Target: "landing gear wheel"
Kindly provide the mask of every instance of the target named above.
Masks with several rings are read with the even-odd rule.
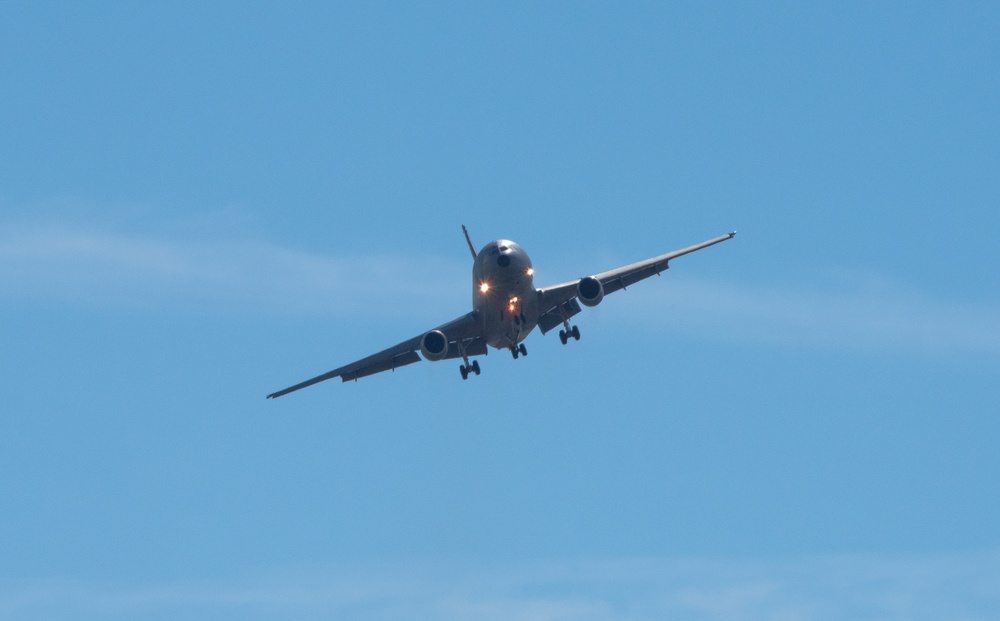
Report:
[[[568,340],[566,331],[561,329],[559,332],[559,336],[560,340],[563,345],[567,344]]]
[[[474,361],[473,361],[471,365],[470,370],[475,373],[476,376],[480,375],[480,367],[478,363],[478,360]]]
[[[465,365],[460,365],[460,372],[463,380],[467,380],[468,376],[469,370]]]
[[[518,348],[513,346],[510,349],[512,356],[515,360],[518,359],[520,353]]]
[[[571,334],[574,339],[578,341],[580,340],[580,332],[577,326],[575,325],[574,325],[571,330]]]
[[[526,347],[523,343],[519,345],[518,350],[522,356],[527,356],[527,351]]]

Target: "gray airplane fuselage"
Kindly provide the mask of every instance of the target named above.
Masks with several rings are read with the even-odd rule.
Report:
[[[524,340],[537,324],[539,315],[538,295],[533,283],[533,267],[527,254],[520,246],[508,240],[497,240],[485,245],[476,256],[473,269],[473,310],[478,311],[487,344],[498,349],[514,347]]]

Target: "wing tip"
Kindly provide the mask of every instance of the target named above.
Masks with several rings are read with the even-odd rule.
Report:
[[[729,239],[730,238],[736,237],[737,231],[733,231],[728,234]]]

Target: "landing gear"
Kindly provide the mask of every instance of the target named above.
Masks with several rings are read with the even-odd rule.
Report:
[[[480,373],[480,367],[478,361],[474,361],[469,365],[465,365],[467,364],[460,365],[460,372],[463,380],[466,380],[471,372],[478,376]]]
[[[513,346],[509,348],[511,352],[514,359],[518,359],[520,355],[527,356],[527,351],[526,347],[523,343],[518,346]]]
[[[569,338],[571,337],[575,340],[580,341],[580,332],[577,326],[569,327],[567,322],[565,330],[560,330],[559,335],[560,340],[563,345],[567,344]]]
[[[463,380],[468,379],[469,373],[473,373],[478,376],[480,373],[480,367],[477,360],[470,363],[466,350],[467,343],[463,341],[459,341],[459,351],[465,364],[460,365],[460,372]]]

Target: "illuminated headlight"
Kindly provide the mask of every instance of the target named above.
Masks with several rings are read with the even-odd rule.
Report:
[[[489,288],[489,284],[485,282],[480,285],[480,290],[483,294],[484,293],[488,292]]]
[[[533,276],[534,272],[533,268],[528,268],[526,272],[527,276]]]

